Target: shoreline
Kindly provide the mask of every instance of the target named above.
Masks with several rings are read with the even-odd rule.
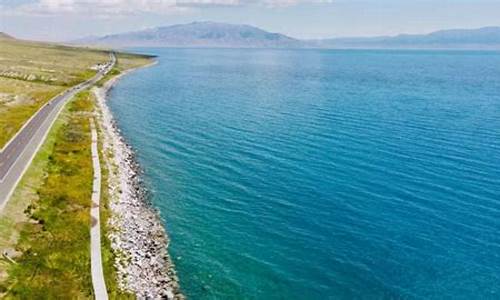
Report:
[[[111,243],[111,247],[115,253],[115,265],[117,272],[117,279],[119,287],[123,290],[134,294],[140,299],[186,299],[181,293],[178,280],[173,263],[168,253],[169,239],[158,212],[151,204],[148,193],[141,178],[142,170],[137,160],[133,149],[124,139],[109,108],[106,103],[108,92],[120,78],[136,70],[154,65],[156,62],[137,68],[125,71],[109,80],[101,87],[94,87],[92,91],[96,97],[98,112],[98,123],[101,133],[103,160],[109,170],[108,185],[111,215],[108,221],[108,226],[112,228],[107,235]]]

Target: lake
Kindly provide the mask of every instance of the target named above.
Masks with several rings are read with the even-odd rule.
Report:
[[[191,299],[435,299],[499,299],[500,292],[500,52],[447,51],[290,50],[212,49],[134,49],[141,52],[158,55],[158,65],[135,72],[123,78],[111,92],[109,102],[126,139],[132,144],[145,171],[144,179],[152,194],[152,202],[160,211],[171,239],[169,250],[176,265],[183,292]]]

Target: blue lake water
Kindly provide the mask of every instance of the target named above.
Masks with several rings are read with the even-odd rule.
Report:
[[[161,212],[171,239],[170,252],[175,262],[184,292],[192,299],[451,299],[500,299],[500,52],[268,50],[193,49],[141,49],[145,53],[158,54],[159,65],[136,72],[124,78],[111,93],[110,105],[126,138],[136,149],[156,206]]]

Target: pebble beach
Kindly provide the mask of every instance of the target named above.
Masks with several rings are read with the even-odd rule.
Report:
[[[97,98],[98,115],[104,158],[104,162],[109,170],[108,189],[109,187],[111,217],[108,224],[111,229],[107,234],[116,257],[115,264],[118,276],[118,283],[121,289],[136,295],[138,299],[185,299],[180,290],[178,280],[173,264],[167,250],[168,248],[169,240],[157,210],[151,206],[147,191],[143,184],[141,177],[142,170],[135,157],[134,149],[124,140],[106,103],[106,96],[109,91],[118,80],[129,72],[125,72],[108,81],[102,87],[92,89]]]

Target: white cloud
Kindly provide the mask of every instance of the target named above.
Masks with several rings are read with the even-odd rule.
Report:
[[[115,16],[131,15],[141,13],[153,13],[162,14],[175,12],[183,9],[178,7],[175,0],[38,0],[34,2],[20,5],[10,8],[9,12],[15,14],[42,15],[76,14],[86,16],[104,16],[108,17]]]
[[[292,6],[300,4],[324,4],[333,3],[333,0],[261,0],[260,3],[269,7],[275,7]]]
[[[270,7],[283,6],[289,6],[307,3],[331,3],[333,0],[32,0],[34,1],[12,7],[2,9],[2,14],[19,15],[48,15],[73,14],[98,17],[103,16],[107,17],[118,16],[131,15],[143,13],[160,14],[168,14],[186,10],[191,7],[210,6],[244,6],[253,5]]]

